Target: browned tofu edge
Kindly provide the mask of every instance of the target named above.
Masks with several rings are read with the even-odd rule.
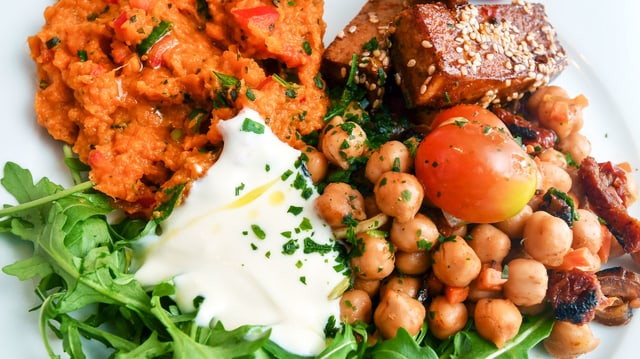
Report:
[[[405,10],[397,17],[392,30],[390,55],[397,73],[397,77],[408,107],[421,106],[435,108],[446,107],[458,103],[478,103],[485,106],[520,98],[526,93],[546,84],[566,67],[567,61],[566,55],[546,17],[544,6],[540,4],[523,3],[507,5],[468,5],[451,10],[440,4],[420,4]]]

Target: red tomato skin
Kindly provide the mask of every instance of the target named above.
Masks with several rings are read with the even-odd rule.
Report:
[[[277,10],[272,6],[259,6],[252,8],[242,8],[234,9],[230,12],[235,16],[237,22],[247,30],[251,31],[250,25],[254,27],[265,34],[269,33],[280,16]]]
[[[537,169],[535,163],[517,143],[500,129],[496,129],[476,121],[465,123],[456,123],[445,124],[433,130],[422,142],[417,150],[415,162],[416,175],[423,185],[426,197],[434,204],[451,215],[470,223],[494,223],[507,219],[516,214],[524,207],[535,193],[537,178]]]
[[[461,104],[450,108],[443,110],[436,115],[431,123],[430,127],[432,130],[440,126],[449,121],[456,119],[460,120],[465,119],[474,122],[476,121],[489,126],[501,129],[510,134],[509,130],[502,120],[489,110],[480,106],[472,104]]]

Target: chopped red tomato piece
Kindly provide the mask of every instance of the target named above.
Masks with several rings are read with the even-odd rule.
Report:
[[[141,9],[146,11],[149,10],[153,2],[153,0],[130,0],[130,5],[132,8],[136,8]]]
[[[156,68],[160,67],[163,63],[163,55],[169,50],[174,47],[178,44],[178,40],[171,36],[166,36],[154,44],[147,54],[148,58],[148,63],[152,68]]]
[[[116,32],[120,32],[122,29],[122,25],[127,21],[128,17],[126,11],[122,11],[118,17],[113,21],[113,27]]]
[[[503,278],[502,272],[494,268],[491,267],[487,267],[482,269],[478,277],[477,282],[477,288],[481,290],[497,291],[502,289],[502,287],[507,280],[506,278]]]
[[[235,9],[231,11],[235,17],[237,22],[247,30],[251,30],[253,28],[262,32],[267,33],[273,30],[276,22],[279,18],[279,14],[275,8],[270,6],[258,6],[258,7],[242,9]]]
[[[464,287],[460,287],[446,286],[445,289],[445,297],[450,304],[462,303],[468,298],[469,290],[468,286]]]

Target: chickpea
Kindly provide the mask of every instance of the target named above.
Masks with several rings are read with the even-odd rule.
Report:
[[[431,332],[435,337],[443,340],[455,334],[464,328],[468,319],[468,313],[467,308],[464,303],[451,303],[443,296],[435,297],[429,306],[427,321]]]
[[[374,313],[374,322],[381,335],[385,338],[394,338],[399,328],[405,328],[410,335],[416,335],[421,330],[426,314],[426,310],[422,303],[405,293],[396,291],[389,291],[381,300]]]
[[[567,161],[563,153],[553,148],[547,148],[542,151],[537,157],[540,161],[554,164],[566,170],[567,165]]]
[[[432,268],[435,275],[440,281],[446,285],[457,287],[466,287],[471,281],[477,277],[481,269],[481,261],[473,250],[462,237],[457,236],[450,240],[447,240],[440,244],[432,254]]]
[[[543,211],[536,211],[530,217],[525,226],[523,234],[523,242],[525,251],[532,257],[541,262],[546,266],[558,266],[562,264],[564,255],[570,250],[573,235],[571,230],[567,224],[563,220]]]
[[[356,275],[364,279],[373,280],[385,278],[394,270],[394,255],[392,246],[379,231],[367,231],[357,234],[358,245],[351,250],[359,252],[351,260],[351,267]]]
[[[524,226],[526,222],[533,212],[533,210],[530,205],[525,205],[517,214],[510,218],[500,222],[494,224],[495,226],[509,236],[509,238],[513,240],[521,238],[523,232]]]
[[[399,222],[403,223],[413,219],[420,208],[424,195],[424,191],[422,186],[415,176],[407,173],[389,171],[384,173],[375,184],[374,191],[376,202],[380,210],[384,213],[395,218]]]
[[[322,152],[318,151],[315,147],[311,146],[307,146],[301,150],[303,161],[307,170],[311,176],[312,182],[316,184],[325,178],[328,168],[328,161]]]
[[[375,197],[373,195],[369,195],[365,197],[364,196],[365,210],[366,213],[368,219],[369,218],[381,213],[375,201]]]
[[[385,143],[371,154],[365,168],[365,177],[372,183],[376,183],[382,174],[389,171],[404,172],[408,172],[412,166],[412,159],[408,148],[400,141],[393,140]]]
[[[548,353],[556,358],[565,359],[574,358],[580,355],[593,351],[599,344],[600,340],[594,337],[591,329],[588,324],[584,324],[580,325],[565,321],[556,321],[553,327],[549,337],[544,340],[543,344]]]
[[[498,348],[502,348],[506,342],[514,338],[518,332],[522,322],[522,317],[517,307],[508,299],[481,299],[476,303],[474,311],[474,319],[476,328],[479,334],[484,338],[493,342]]]
[[[597,215],[586,209],[577,209],[578,216],[578,220],[574,221],[572,229],[573,236],[572,247],[575,249],[585,247],[593,254],[597,254],[601,247],[603,239],[602,226]]]
[[[413,298],[416,298],[418,295],[422,285],[422,280],[416,277],[398,275],[392,275],[383,283],[380,289],[380,296],[383,297],[385,296],[387,291],[399,291],[403,292],[407,294]]]
[[[366,134],[362,128],[355,122],[348,121],[341,123],[339,119],[334,122],[329,122],[323,130],[323,134],[320,140],[320,148],[328,160],[328,161],[341,168],[347,170],[350,166],[350,161],[361,156],[365,153],[366,145]]]
[[[372,316],[372,302],[368,293],[362,290],[352,289],[344,293],[340,301],[340,316],[341,320],[353,324],[358,321],[366,323],[370,323]]]
[[[511,240],[506,234],[491,224],[479,224],[470,231],[471,239],[468,243],[478,256],[482,263],[489,263],[493,262],[497,263],[501,263],[508,254],[511,248]]]
[[[320,216],[333,228],[344,226],[343,220],[348,217],[357,220],[362,220],[366,219],[366,214],[364,210],[364,199],[361,193],[357,190],[351,187],[348,183],[329,183],[325,188],[324,192],[316,199],[315,205]]]
[[[417,213],[414,218],[404,223],[394,220],[391,226],[390,233],[390,239],[396,249],[406,252],[412,252],[429,250],[436,245],[439,234],[438,229],[432,220],[423,214]]]
[[[381,280],[372,280],[364,279],[360,277],[355,277],[353,280],[353,289],[358,289],[364,291],[371,297],[373,297],[378,294],[381,286]]]
[[[407,252],[399,251],[395,253],[395,266],[401,273],[409,275],[417,275],[425,273],[428,269],[430,265],[431,258],[429,252],[424,251],[416,252]]]
[[[553,163],[540,161],[536,161],[540,173],[542,177],[542,181],[537,185],[545,194],[548,189],[552,187],[564,192],[570,192],[572,185],[572,179],[567,171]]]
[[[581,163],[585,158],[591,154],[591,144],[587,137],[579,132],[574,132],[564,138],[561,138],[558,144],[558,148],[562,151],[570,154],[572,160],[576,163]]]
[[[547,270],[543,264],[533,259],[518,258],[509,262],[508,267],[508,280],[503,286],[504,295],[516,305],[521,306],[531,306],[539,304],[543,302],[545,298],[547,290],[548,280]]]
[[[582,109],[588,105],[588,100],[582,94],[573,99],[570,98],[565,90],[557,86],[546,86],[539,89],[532,95],[527,103],[527,106],[531,112],[535,114],[538,120],[543,126],[553,130],[561,139],[566,137],[575,131],[579,131],[583,125]]]

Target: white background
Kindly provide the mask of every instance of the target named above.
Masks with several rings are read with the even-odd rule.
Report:
[[[547,2],[547,13],[562,39],[574,57],[571,70],[561,76],[557,81],[568,88],[573,95],[583,91],[592,103],[586,113],[586,131],[594,144],[598,160],[631,161],[638,182],[640,126],[637,111],[640,77],[640,30],[639,26],[640,3],[635,1],[557,0]],[[45,132],[35,124],[32,101],[37,82],[34,66],[28,55],[26,37],[38,31],[43,22],[42,14],[46,5],[54,2],[49,0],[7,1],[0,13],[0,109],[0,166],[9,161],[14,161],[31,170],[35,178],[46,176],[59,183],[70,184],[62,164],[60,146],[49,139]],[[10,358],[42,358],[46,356],[37,328],[37,313],[26,311],[38,303],[33,293],[33,283],[20,283],[15,278],[0,274],[0,356]],[[631,327],[609,330],[596,329],[604,342],[589,358],[615,358],[632,357],[633,340],[628,333],[640,330],[639,318],[635,318]],[[326,18],[330,26],[326,38],[333,36],[357,11],[363,0],[327,0]],[[0,241],[0,267],[28,255],[30,248],[16,240],[2,237]],[[13,203],[4,191],[0,189],[0,203]],[[634,215],[639,216],[637,204],[633,210]],[[622,340],[622,348],[615,349]]]

